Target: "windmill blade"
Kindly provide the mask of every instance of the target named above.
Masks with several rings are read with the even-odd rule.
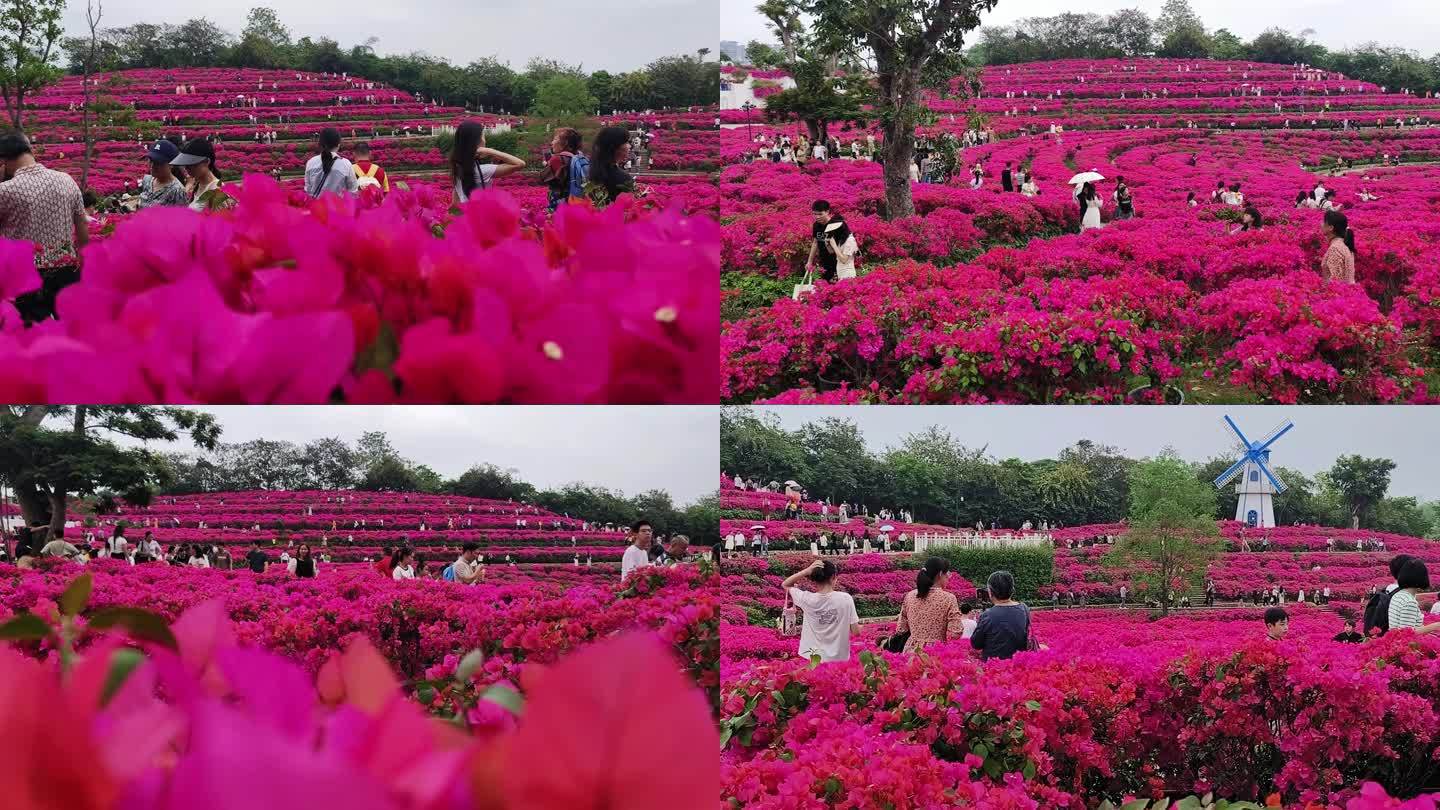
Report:
[[[1263,437],[1259,441],[1258,446],[1254,449],[1261,451],[1268,449],[1269,446],[1294,427],[1294,423],[1287,420],[1278,425]]]
[[[1249,458],[1248,455],[1242,457],[1215,479],[1214,484],[1217,488],[1221,488],[1235,479],[1240,473]]]
[[[1229,415],[1223,415],[1223,420],[1241,441],[1246,450],[1250,450],[1253,446],[1244,435]]]
[[[1262,459],[1256,457],[1255,461],[1257,465],[1265,475],[1273,486],[1277,494],[1281,494],[1287,490],[1288,486],[1275,475],[1270,469],[1267,463]]]

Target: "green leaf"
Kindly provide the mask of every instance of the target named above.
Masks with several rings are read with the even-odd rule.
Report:
[[[30,613],[21,613],[0,626],[0,640],[13,641],[22,641],[39,640],[49,637],[53,632],[51,626],[38,616]]]
[[[137,608],[117,607],[99,610],[89,618],[89,627],[96,630],[120,628],[124,630],[137,640],[152,642],[173,650],[178,650],[178,645],[166,619],[158,614]]]
[[[94,577],[88,572],[78,577],[69,584],[59,597],[58,601],[61,613],[67,616],[78,616],[88,604],[92,591]]]
[[[416,699],[422,704],[427,706],[432,703],[437,692],[433,686],[426,685],[419,687],[416,691]]]
[[[123,685],[136,668],[144,661],[144,656],[140,651],[133,648],[122,648],[114,651],[111,658],[101,696],[102,705],[106,704]]]
[[[1121,806],[1121,810],[1146,810],[1149,804],[1149,799],[1136,799]]]
[[[1193,795],[1184,798],[1176,802],[1174,806],[1175,810],[1203,810],[1204,806],[1199,798]]]
[[[720,747],[722,751],[724,750],[734,733],[732,727],[725,725],[721,727],[720,740]]]
[[[516,690],[508,686],[496,684],[488,688],[480,696],[481,700],[498,704],[518,717],[524,714],[525,698]]]
[[[1022,770],[1022,774],[1027,781],[1034,779],[1037,769],[1035,762],[1032,760],[1027,760]]]
[[[809,663],[809,669],[814,669],[821,665],[822,659],[819,654],[812,654]]]
[[[455,674],[455,680],[463,684],[468,682],[476,671],[483,663],[485,659],[483,652],[479,649],[474,649],[464,656],[457,667]]]
[[[1041,703],[1035,700],[1027,700],[1024,705],[1027,708],[1032,711],[1041,711],[1043,707]]]
[[[1159,800],[1151,806],[1150,810],[1167,810],[1170,806],[1170,800],[1167,796]]]

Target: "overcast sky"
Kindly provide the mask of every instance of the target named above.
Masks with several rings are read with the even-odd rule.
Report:
[[[1390,495],[1440,500],[1440,417],[1433,407],[1279,406],[1222,407],[1084,406],[1062,407],[985,406],[922,406],[862,407],[776,406],[763,409],[776,414],[788,430],[830,416],[851,419],[862,431],[874,451],[897,445],[903,437],[936,424],[944,427],[967,448],[986,446],[991,457],[1031,460],[1054,457],[1060,450],[1083,438],[1114,446],[1132,458],[1149,457],[1170,446],[1188,460],[1203,461],[1231,450],[1234,440],[1221,418],[1228,413],[1253,442],[1288,418],[1296,426],[1272,446],[1272,463],[1311,475],[1329,468],[1340,454],[1388,458],[1396,462]]]
[[[575,0],[410,0],[406,2],[341,2],[337,0],[212,0],[197,6],[165,6],[126,0],[105,1],[102,27],[119,27],[139,22],[179,24],[192,17],[203,17],[238,35],[251,7],[273,7],[294,38],[327,36],[347,49],[373,36],[380,38],[375,50],[384,55],[423,51],[461,65],[492,55],[520,70],[534,55],[581,65],[587,70],[629,71],[643,66],[660,57],[688,53],[707,47],[716,52],[718,11],[715,0],[608,0],[604,3]],[[70,2],[63,17],[68,34],[87,33],[84,2]]]
[[[1190,4],[1211,31],[1224,27],[1246,40],[1275,25],[1296,33],[1308,28],[1315,30],[1314,39],[1332,49],[1351,47],[1370,41],[1415,50],[1428,57],[1440,52],[1440,20],[1435,0],[1371,0],[1363,3],[1350,0],[1271,0],[1261,3],[1250,0],[1190,0]],[[1005,25],[1026,17],[1048,16],[1074,12],[1107,14],[1123,8],[1140,8],[1153,18],[1158,16],[1164,0],[1088,0],[1083,5],[1061,0],[1000,0],[995,9],[982,18],[982,25]],[[720,0],[721,39],[745,43],[751,40],[773,41],[761,16],[754,11],[757,0]],[[974,38],[967,37],[967,46]]]
[[[198,409],[215,414],[223,429],[222,442],[237,443],[259,438],[305,443],[318,438],[337,437],[351,444],[368,430],[383,430],[399,454],[415,462],[425,464],[447,477],[457,476],[473,465],[487,463],[517,470],[521,478],[541,488],[552,488],[579,481],[634,495],[652,489],[667,490],[679,505],[716,492],[718,469],[718,408],[698,406],[467,406],[206,406]],[[157,451],[194,451],[187,441],[150,444]]]

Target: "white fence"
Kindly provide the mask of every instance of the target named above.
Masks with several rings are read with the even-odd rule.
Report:
[[[914,539],[914,553],[922,553],[935,548],[958,546],[976,548],[1023,548],[1043,546],[1053,546],[1053,536],[1049,534],[1028,532],[1019,534],[980,534],[972,533],[950,534],[929,533],[916,535]]]

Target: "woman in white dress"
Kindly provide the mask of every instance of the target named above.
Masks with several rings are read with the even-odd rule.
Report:
[[[1086,182],[1079,196],[1079,200],[1084,212],[1081,224],[1081,231],[1103,227],[1101,221],[1101,212],[1102,202],[1093,185]]]
[[[733,557],[735,550],[735,537],[734,533],[726,535],[725,544],[726,557]]]

